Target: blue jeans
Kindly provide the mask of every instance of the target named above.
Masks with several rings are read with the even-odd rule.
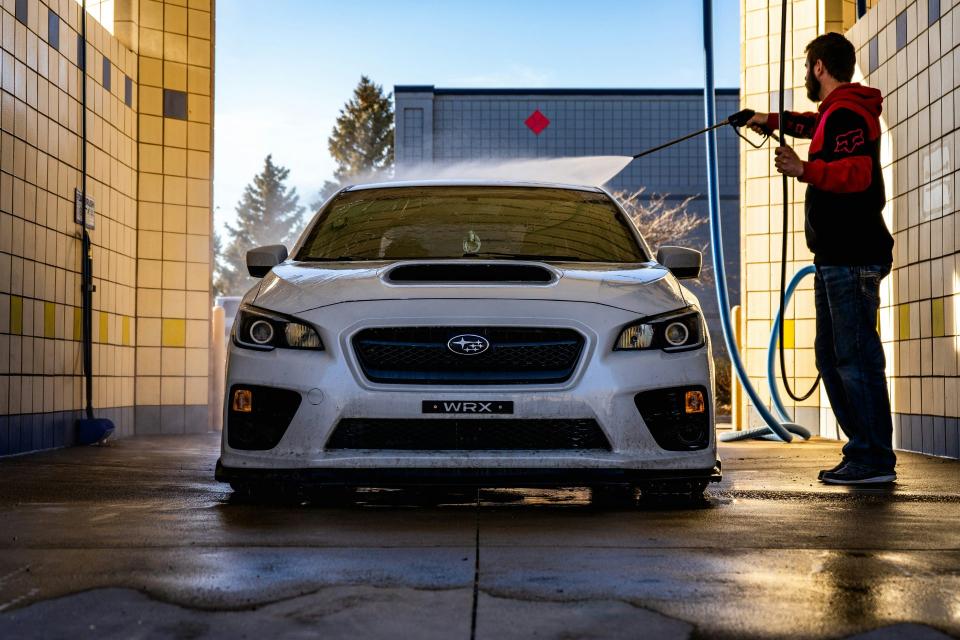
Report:
[[[850,441],[842,448],[845,459],[867,465],[881,471],[893,471],[897,459],[892,449],[892,419],[885,373],[885,358],[877,328],[880,282],[890,271],[890,265],[844,266],[824,266],[818,266],[815,281],[816,327],[815,351],[817,367],[821,375],[823,384],[840,427]]]

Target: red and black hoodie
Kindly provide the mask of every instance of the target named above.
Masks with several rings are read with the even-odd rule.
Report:
[[[808,247],[814,254],[816,265],[846,265],[891,264],[894,241],[883,220],[882,211],[886,202],[884,185],[880,163],[880,116],[883,99],[879,90],[849,82],[835,88],[820,105],[816,113],[785,112],[782,128],[777,113],[771,113],[767,125],[794,137],[811,138],[809,157],[799,180],[808,184],[805,201],[805,234]]]

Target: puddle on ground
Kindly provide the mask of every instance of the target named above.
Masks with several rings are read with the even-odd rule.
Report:
[[[224,494],[224,502],[230,505],[265,504],[290,507],[392,509],[441,508],[487,508],[532,509],[635,509],[643,510],[702,509],[733,503],[733,498],[723,494],[714,495],[708,490],[702,498],[687,501],[647,500],[637,491],[599,491],[586,487],[548,488],[495,488],[478,490],[473,488],[381,488],[327,489],[285,494],[245,495],[230,493]]]

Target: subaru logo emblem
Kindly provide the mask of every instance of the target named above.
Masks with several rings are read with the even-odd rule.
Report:
[[[477,355],[483,353],[489,349],[491,343],[485,338],[479,335],[465,334],[455,336],[448,341],[447,346],[450,351],[459,355]]]

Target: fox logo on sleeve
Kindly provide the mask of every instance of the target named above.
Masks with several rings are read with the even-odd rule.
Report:
[[[835,137],[836,143],[835,153],[851,153],[858,147],[865,143],[864,134],[863,129],[856,129]]]

